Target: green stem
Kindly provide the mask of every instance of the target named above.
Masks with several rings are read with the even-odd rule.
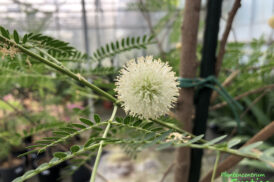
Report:
[[[102,140],[99,145],[100,145],[98,150],[95,162],[92,173],[90,180],[90,182],[95,182],[96,175],[98,167],[102,152],[104,143],[104,141]],[[117,106],[115,105],[110,119],[109,119],[107,127],[106,127],[103,135],[102,138],[106,138],[112,122],[113,121],[117,111]]]
[[[212,175],[211,182],[214,182],[215,177],[217,168],[218,166],[219,161],[220,157],[220,153],[222,152],[218,151],[217,150],[217,154],[214,166]]]
[[[166,127],[170,129],[172,129],[180,133],[185,133],[190,136],[194,138],[195,136],[196,138],[196,136],[189,132],[185,130],[181,129],[178,127],[169,123],[167,123],[158,119],[155,119],[151,120],[158,124]],[[206,143],[207,141],[203,139],[198,140],[202,142],[202,143]]]
[[[0,34],[0,38],[6,42],[10,44],[15,46],[27,55],[28,55],[34,58],[59,71],[69,76],[75,80],[80,82],[86,86],[92,89],[96,92],[102,95],[110,100],[115,103],[117,103],[118,102],[116,98],[99,88],[93,84],[89,82],[84,78],[81,75],[73,73],[73,72],[66,68],[62,65],[58,65],[36,54],[24,47],[8,39],[1,35]]]
[[[42,49],[41,49],[37,47],[35,47],[35,49],[42,53],[46,55],[53,61],[58,65],[60,66],[63,64],[57,60],[57,59],[52,56],[47,52]]]

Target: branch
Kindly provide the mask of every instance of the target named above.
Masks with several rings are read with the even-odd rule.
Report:
[[[155,33],[152,23],[150,15],[148,10],[143,2],[143,0],[139,0],[139,6],[140,4],[139,8],[144,18],[147,22],[148,26],[149,29],[151,34],[154,35],[155,35],[155,39],[157,43],[159,51],[160,51],[160,54],[163,60],[165,57],[165,53],[163,49],[163,47],[161,41],[160,42],[158,38],[155,34]]]
[[[99,144],[95,144],[88,147],[84,148],[83,148],[76,152],[75,153],[69,154],[62,158],[59,158],[59,159],[55,157],[53,158],[52,159],[49,163],[45,163],[39,166],[38,168],[28,171],[22,176],[15,179],[14,182],[23,182],[32,177],[42,172],[43,171],[48,169],[61,163],[65,161],[73,158],[79,155],[96,148],[99,147]]]
[[[182,25],[181,30],[181,44],[180,69],[180,76],[184,78],[195,78],[197,71],[197,58],[196,56],[199,21],[201,2],[201,0],[185,0],[185,6]],[[178,99],[177,112],[179,120],[185,131],[192,132],[192,124],[193,116],[195,111],[194,104],[194,88],[182,88]],[[190,164],[190,157],[191,149],[186,147],[187,148],[179,148],[177,152],[176,161],[175,171],[174,182],[187,182],[189,178]]]
[[[254,100],[252,102],[240,116],[241,119],[246,113],[247,115],[247,113],[253,106],[254,105],[264,97],[262,96],[265,96],[266,95],[268,91],[267,90],[263,90],[265,91],[261,94]]]
[[[100,143],[96,158],[92,173],[90,180],[90,182],[95,182],[97,171],[99,164],[103,148],[104,142],[105,141],[101,140]],[[106,138],[108,133],[111,126],[112,121],[113,121],[117,111],[117,105],[115,105],[111,116],[108,122],[107,128],[106,126],[103,136],[102,137],[102,138]]]
[[[174,163],[170,164],[170,165],[165,172],[164,171],[163,177],[162,177],[160,182],[164,182],[166,177],[167,177],[167,176],[172,170],[175,165],[175,163]]]
[[[229,85],[230,85],[230,84],[237,76],[240,72],[240,70],[236,70],[234,71],[226,78],[222,84],[223,87],[225,87]],[[214,91],[213,91],[210,102],[213,103],[217,97],[218,96],[218,92]]]
[[[241,4],[241,0],[235,0],[234,4],[231,11],[230,11],[228,19],[224,33],[222,39],[220,43],[220,47],[219,52],[217,58],[217,60],[215,70],[216,77],[218,77],[222,63],[225,52],[225,48],[227,41],[232,25],[233,21],[238,9],[240,8]]]
[[[249,95],[259,93],[265,90],[267,90],[267,92],[268,92],[273,89],[274,89],[274,84],[270,84],[260,88],[251,90],[244,93],[238,96],[234,97],[234,100],[240,100],[240,99]],[[219,109],[227,105],[227,102],[224,102],[217,104],[211,107],[210,110],[210,111]]]
[[[264,141],[274,135],[274,121],[273,121],[269,124],[259,132],[247,142],[246,142],[244,146],[260,141]],[[219,177],[222,172],[227,170],[239,163],[243,158],[244,157],[236,156],[230,156],[225,160],[217,167],[216,174],[215,178]],[[211,171],[199,182],[210,182],[210,181],[213,171]]]
[[[77,81],[81,82],[81,83],[90,88],[99,94],[107,98],[113,102],[116,103],[118,102],[116,98],[115,98],[111,95],[93,84],[89,82],[79,74],[76,74],[71,71],[62,65],[55,64],[55,63],[48,60],[44,58],[39,55],[34,53],[26,48],[12,41],[1,35],[0,34],[0,39],[1,39],[5,42],[9,43],[11,45],[15,46],[27,55],[28,55],[49,66],[63,73]]]

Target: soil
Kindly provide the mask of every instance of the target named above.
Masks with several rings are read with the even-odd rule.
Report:
[[[0,163],[0,168],[10,168],[15,166],[19,166],[17,165],[22,164],[23,160],[23,159],[14,158],[9,162],[10,161],[5,161]]]

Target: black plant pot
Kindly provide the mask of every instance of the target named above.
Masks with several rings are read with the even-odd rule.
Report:
[[[21,160],[23,161],[19,164],[13,167],[7,168],[1,168],[0,166],[0,181],[3,182],[13,182],[11,181],[18,177],[23,175],[25,171],[26,167],[25,164],[25,160]]]
[[[23,139],[23,141],[24,143],[28,145],[32,143],[33,141],[33,136],[29,136]]]
[[[87,167],[83,166],[82,166],[76,170],[72,176],[72,182],[89,182],[91,176],[91,172]]]
[[[67,166],[67,163],[65,162],[62,163],[56,166],[54,166],[38,174],[39,181],[42,182],[61,182],[61,174],[60,176],[61,169]],[[44,153],[37,154],[32,154],[31,156],[32,166],[33,168],[37,168],[39,166],[38,162],[40,161],[38,160],[43,160],[44,156],[45,158],[45,153]]]
[[[22,149],[20,150],[15,150],[11,152],[12,156],[16,158],[18,158],[19,155],[25,153],[29,151],[26,149]],[[28,155],[26,155],[23,157],[22,158],[25,162],[25,166],[28,166],[29,164],[29,159]]]
[[[60,173],[61,167],[59,166],[56,166],[52,167],[40,173],[39,173],[38,177],[40,182],[59,182],[63,181],[61,179]]]
[[[83,165],[80,167],[73,173],[72,178],[72,182],[89,182],[90,180],[91,175],[92,171]],[[91,158],[88,162],[91,167],[93,167],[93,166],[95,162],[96,157],[95,156]],[[103,150],[102,155],[102,156],[108,153],[106,152],[108,151]],[[73,166],[72,167],[73,169]]]

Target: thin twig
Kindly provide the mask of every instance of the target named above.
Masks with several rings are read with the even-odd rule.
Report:
[[[263,97],[267,92],[268,94],[268,90],[266,90],[253,101],[252,102],[240,116],[240,119],[242,119],[245,114],[249,111],[251,107],[257,103],[262,97],[263,99]],[[237,127],[234,127],[231,132],[228,138],[229,139],[231,139],[237,131]]]
[[[1,99],[2,101],[9,106],[17,113],[21,115],[26,119],[32,123],[34,123],[34,121],[27,115],[23,112],[19,110],[7,101],[5,101],[2,97]]]
[[[95,182],[97,171],[99,164],[103,149],[104,141],[105,140],[101,140],[100,143],[100,144],[96,157],[92,173],[90,180],[90,182]],[[106,138],[111,126],[112,121],[113,121],[117,111],[117,105],[115,105],[111,116],[108,122],[107,127],[106,127],[104,132],[102,138]]]
[[[155,39],[158,46],[158,48],[160,52],[160,54],[163,60],[165,57],[165,53],[163,49],[163,47],[161,43],[155,33],[152,23],[151,18],[149,12],[144,3],[143,0],[139,0],[139,8],[144,18],[147,22],[148,26],[149,29],[151,34],[154,35],[155,35]]]
[[[240,100],[240,99],[249,95],[250,95],[254,94],[259,93],[265,90],[269,91],[273,89],[274,89],[274,84],[270,84],[260,88],[251,90],[244,93],[238,96],[234,97],[234,100]],[[221,108],[227,105],[227,102],[224,102],[217,104],[211,107],[210,110],[213,111],[211,110],[216,110]]]
[[[212,175],[211,182],[214,182],[215,176],[219,161],[221,152],[219,151],[217,151],[217,154],[214,166]]]
[[[164,182],[166,177],[167,177],[167,176],[172,170],[175,165],[174,161],[172,164],[171,163],[165,172],[164,171],[163,177],[162,177],[160,182]]]
[[[260,100],[262,100],[260,99],[264,97],[262,96],[265,96],[268,92],[270,90],[264,90],[264,92],[260,95],[253,101],[252,102],[241,115],[240,118],[242,118],[252,107],[254,105]]]
[[[240,72],[240,70],[236,70],[230,74],[225,80],[222,84],[223,87],[225,87],[229,85],[230,85],[230,84],[237,76]],[[218,92],[214,91],[212,94],[211,99],[211,103],[213,103],[217,97],[218,96]]]
[[[225,48],[227,41],[232,25],[234,18],[237,12],[241,5],[241,0],[235,0],[234,4],[231,11],[230,11],[226,26],[225,30],[222,37],[220,44],[220,47],[219,52],[217,57],[216,68],[215,67],[216,72],[215,73],[217,77],[218,77],[222,63],[225,52]]]
[[[170,18],[168,22],[167,22],[165,26],[167,29],[163,36],[161,36],[162,38],[160,41],[160,42],[162,45],[166,37],[169,33],[169,32],[172,27],[172,26],[175,22],[179,15],[180,11],[178,9],[174,14],[171,20]]]

